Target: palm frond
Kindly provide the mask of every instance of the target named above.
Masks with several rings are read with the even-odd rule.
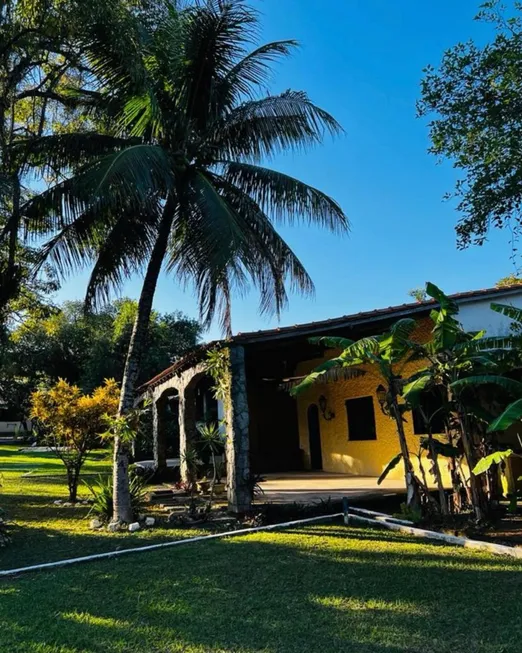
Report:
[[[230,69],[216,85],[215,92],[216,101],[221,108],[228,108],[233,106],[243,97],[256,98],[261,87],[269,82],[273,72],[271,66],[274,62],[283,57],[287,57],[298,44],[296,40],[282,40],[261,45],[233,65]]]
[[[157,145],[137,144],[107,155],[84,167],[72,178],[57,184],[27,202],[22,209],[24,216],[39,229],[48,224],[51,229],[64,228],[85,212],[97,210],[101,213],[114,211],[133,202],[136,208],[148,203],[151,197],[163,197],[174,181],[169,158],[163,149]]]
[[[334,137],[342,132],[342,127],[331,115],[311,102],[304,92],[290,90],[280,94],[247,102],[234,109],[212,124],[208,139],[210,144],[224,159],[257,162],[284,151],[303,151],[322,142],[326,133]]]
[[[294,178],[279,172],[251,164],[243,163],[224,162],[223,177],[230,183],[238,187],[258,204],[261,210],[277,222],[292,224],[305,220],[310,224],[317,224],[336,233],[342,233],[348,231],[349,225],[347,218],[338,204],[324,193]]]
[[[159,204],[151,202],[148,206],[144,206],[139,212],[132,206],[125,208],[119,212],[117,220],[112,228],[104,237],[96,251],[96,261],[90,276],[86,293],[86,305],[89,309],[108,302],[111,297],[111,291],[119,289],[124,281],[144,266],[148,260],[157,236],[157,229],[161,211]]]
[[[125,147],[134,144],[129,140],[108,135],[91,132],[87,133],[77,133],[54,134],[37,138],[22,145],[27,155],[28,165],[37,167],[44,174],[58,170],[73,169],[79,166],[83,166],[105,155],[119,151]]]
[[[185,64],[176,80],[176,84],[180,94],[178,104],[183,107],[187,121],[195,125],[198,130],[206,129],[209,123],[216,119],[218,109],[212,96],[217,81],[224,78],[236,61],[247,55],[246,44],[254,41],[258,23],[257,13],[242,2],[223,2],[219,0],[209,0],[204,3],[197,3],[186,10],[183,17],[184,29],[184,50]]]

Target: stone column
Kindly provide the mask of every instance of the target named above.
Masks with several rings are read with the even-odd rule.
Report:
[[[244,348],[240,346],[231,346],[230,351],[230,362],[231,382],[230,395],[226,412],[227,432],[226,454],[227,460],[227,487],[228,507],[231,512],[240,514],[250,511],[252,499],[248,481],[250,473],[249,456],[249,416],[247,395]]]
[[[165,422],[166,398],[161,396],[153,401],[152,407],[153,427],[153,451],[155,474],[159,477],[165,474],[167,467],[167,448]]]
[[[188,479],[188,471],[186,461],[186,454],[195,438],[196,430],[196,402],[194,389],[190,386],[180,387],[179,394],[179,427],[180,449],[180,467],[181,479],[186,482]]]

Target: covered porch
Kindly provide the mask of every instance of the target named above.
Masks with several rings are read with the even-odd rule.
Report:
[[[404,493],[404,481],[386,479],[378,486],[376,477],[357,476],[319,471],[305,471],[303,472],[269,473],[260,484],[263,494],[260,500],[272,503],[283,504],[299,503],[304,504],[312,504],[327,500],[338,501],[345,497],[351,500],[356,500],[384,496],[390,496]]]
[[[319,388],[313,397],[298,401],[290,395],[289,389],[302,378],[311,365],[325,354],[324,346],[310,342],[309,335],[335,334],[356,339],[385,328],[389,318],[387,314],[377,327],[372,320],[359,319],[353,324],[328,324],[306,329],[287,330],[239,335],[228,341],[203,345],[149,382],[142,392],[153,401],[154,466],[166,468],[166,416],[175,416],[179,425],[178,448],[171,456],[178,459],[182,480],[188,476],[183,459],[197,437],[197,421],[220,420],[226,430],[226,479],[229,510],[236,513],[246,513],[251,507],[253,485],[262,477],[263,501],[278,503],[312,503],[322,500],[403,492],[404,480],[387,480],[379,487],[376,481],[383,468],[380,460],[366,470],[356,461],[362,447],[354,449],[354,456],[346,455],[334,442],[347,440],[345,420],[342,410],[331,411],[332,402],[322,406],[327,390]],[[226,400],[217,402],[212,396],[207,352],[217,349],[227,352],[229,381]],[[346,378],[330,379],[329,385],[340,388],[359,381],[350,374]],[[361,454],[367,459],[373,460],[378,443],[369,443]],[[378,384],[369,378],[371,393]],[[342,460],[338,470],[333,467],[338,458]],[[377,415],[377,422],[389,419]]]

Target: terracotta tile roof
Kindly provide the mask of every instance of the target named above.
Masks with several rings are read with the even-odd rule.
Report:
[[[171,366],[158,374],[140,387],[137,392],[143,392],[148,389],[201,361],[202,357],[206,352],[214,347],[220,347],[232,342],[246,344],[272,340],[299,335],[303,336],[326,329],[333,329],[373,322],[380,319],[424,312],[438,305],[434,299],[424,301],[408,303],[346,315],[340,317],[259,331],[239,333],[228,340],[216,340],[199,345],[188,352]],[[517,284],[500,288],[490,288],[451,294],[450,298],[460,302],[465,302],[480,299],[492,298],[522,292],[522,284]]]

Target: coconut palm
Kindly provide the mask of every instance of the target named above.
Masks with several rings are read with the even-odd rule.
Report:
[[[258,15],[241,0],[206,0],[179,10],[168,4],[163,21],[132,24],[124,53],[105,41],[92,39],[84,48],[98,85],[85,94],[94,120],[104,118],[110,132],[67,134],[40,139],[32,145],[33,158],[62,169],[66,162],[71,168],[71,175],[42,194],[26,207],[26,218],[42,228],[60,231],[45,245],[44,252],[64,274],[91,260],[94,264],[86,293],[88,305],[103,299],[129,275],[145,269],[138,312],[127,357],[120,402],[120,413],[130,410],[158,277],[163,266],[183,282],[193,282],[198,292],[203,320],[208,324],[219,310],[225,330],[230,333],[230,299],[234,288],[244,289],[250,281],[260,290],[260,310],[279,312],[287,300],[286,283],[303,292],[311,292],[313,285],[302,264],[276,231],[276,225],[309,222],[339,232],[347,230],[347,219],[338,204],[321,191],[261,164],[279,152],[304,150],[341,131],[339,124],[326,112],[312,103],[304,92],[289,90],[276,95],[265,95],[273,63],[291,53],[297,43],[288,39],[255,47]],[[115,442],[115,516],[127,522],[130,518],[127,476],[127,449]]]

